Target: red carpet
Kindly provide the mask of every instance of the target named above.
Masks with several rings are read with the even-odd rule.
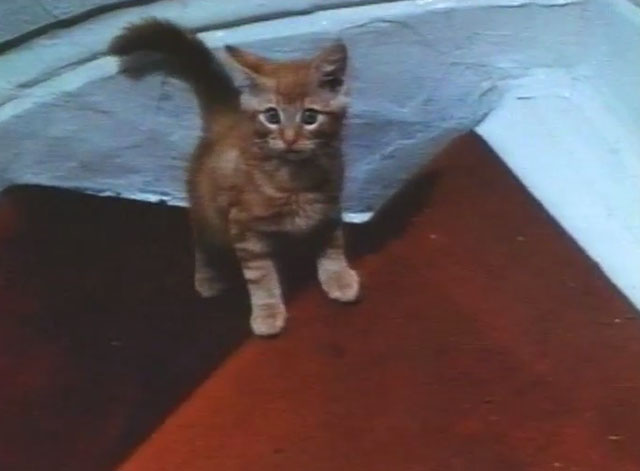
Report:
[[[241,289],[218,301],[198,300],[191,291],[191,259],[184,210],[44,189],[17,188],[4,194],[0,212],[0,470],[43,471],[366,470],[500,471],[535,470],[640,470],[640,329],[637,313],[529,195],[479,139],[469,135],[453,144],[419,179],[389,205],[375,223],[350,230],[351,252],[364,279],[364,300],[355,306],[342,306],[325,299],[308,272],[289,262],[290,329],[277,340],[248,338],[246,302]]]

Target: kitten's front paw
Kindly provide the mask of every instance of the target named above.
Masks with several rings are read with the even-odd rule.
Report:
[[[224,289],[224,284],[211,275],[204,273],[196,273],[194,279],[194,286],[195,290],[199,293],[201,297],[208,298],[216,296],[220,294]]]
[[[319,280],[324,290],[330,298],[342,302],[352,302],[357,300],[360,292],[360,281],[357,272],[346,266],[338,270],[331,271],[325,270],[321,270],[319,274]]]
[[[279,304],[264,304],[266,305],[254,306],[250,321],[251,327],[254,334],[260,336],[273,336],[278,334],[285,328],[287,314],[283,305]]]

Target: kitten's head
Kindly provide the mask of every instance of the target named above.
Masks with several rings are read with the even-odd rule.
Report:
[[[347,103],[344,81],[347,62],[347,50],[343,42],[336,42],[308,60],[276,62],[231,46],[226,47],[227,52],[246,74],[250,84],[242,96],[242,107],[253,118],[256,141],[263,152],[293,160],[304,159],[323,147],[336,143],[339,138]]]

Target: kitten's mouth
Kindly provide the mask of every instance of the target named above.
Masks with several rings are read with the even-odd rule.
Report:
[[[307,151],[300,151],[288,150],[281,153],[282,158],[286,160],[294,162],[295,161],[300,161],[308,159],[311,155],[311,152]]]

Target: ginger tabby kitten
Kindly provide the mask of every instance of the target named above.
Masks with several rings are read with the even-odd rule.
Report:
[[[326,241],[318,255],[317,272],[320,283],[329,297],[342,302],[354,301],[359,295],[359,278],[345,258],[343,237],[340,225],[340,197],[343,175],[341,136],[347,104],[344,81],[347,59],[347,48],[339,41],[306,60],[273,61],[231,46],[225,48],[228,55],[248,79],[249,86],[241,92],[201,39],[170,22],[152,19],[128,27],[110,43],[109,52],[121,57],[124,71],[135,78],[137,72],[127,69],[127,57],[131,62],[134,53],[149,52],[161,54],[167,61],[168,71],[190,84],[198,99],[203,123],[202,135],[191,160],[187,182],[195,250],[195,288],[204,297],[215,296],[223,287],[223,281],[211,257],[219,248],[232,247],[239,261],[248,287],[251,304],[251,328],[256,335],[276,335],[284,328],[287,315],[273,258],[273,239],[280,234],[302,236],[318,231],[327,231]]]

